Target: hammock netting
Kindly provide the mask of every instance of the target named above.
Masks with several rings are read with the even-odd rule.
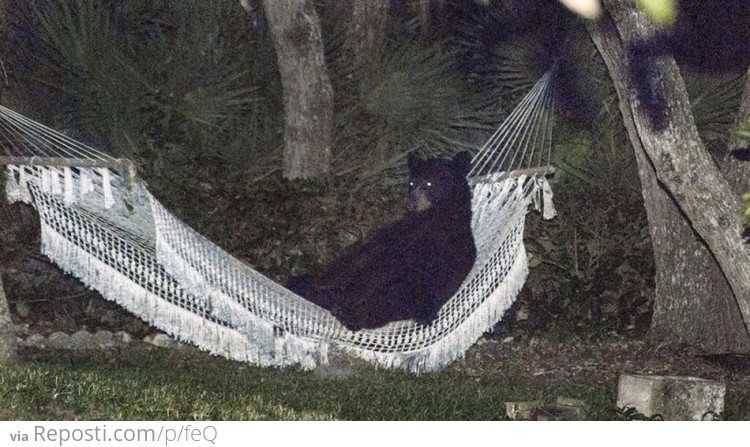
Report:
[[[544,75],[474,158],[470,180],[473,190],[473,230],[478,254],[475,265],[458,292],[441,308],[438,318],[427,326],[411,321],[394,322],[377,329],[349,331],[326,310],[305,300],[231,255],[177,219],[150,194],[127,160],[115,159],[0,105],[0,141],[6,154],[0,161],[7,165],[6,190],[8,201],[30,203],[41,216],[41,252],[66,271],[144,320],[180,340],[220,356],[266,366],[300,365],[308,369],[327,362],[331,346],[385,367],[402,367],[416,372],[439,370],[463,354],[474,342],[500,320],[521,289],[528,273],[526,252],[522,241],[525,215],[531,203],[544,208],[544,218],[553,218],[552,195],[543,167],[548,163],[553,118],[550,74]]]

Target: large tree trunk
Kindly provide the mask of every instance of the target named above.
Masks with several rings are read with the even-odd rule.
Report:
[[[693,121],[683,81],[672,57],[656,63],[655,71],[669,111],[666,128],[661,132],[654,132],[647,117],[629,86],[624,48],[637,39],[641,39],[653,33],[654,27],[643,13],[637,12],[632,1],[604,1],[607,13],[596,25],[590,25],[591,34],[608,67],[616,88],[625,124],[636,153],[654,250],[656,269],[656,299],[653,324],[654,331],[684,341],[702,344],[708,352],[750,351],[750,340],[746,325],[750,318],[750,252],[740,239],[739,200],[713,162],[701,142]]]
[[[319,20],[311,0],[262,0],[273,38],[283,88],[285,119],[283,163],[283,176],[292,179],[325,176],[330,172],[333,123],[333,92],[325,63],[323,43]],[[247,0],[242,0],[242,4],[247,7]]]
[[[2,277],[0,274],[0,364],[11,362],[15,357],[15,337],[12,328],[12,321],[10,315],[10,310],[4,291]]]
[[[711,252],[695,233],[689,222],[681,212],[674,200],[658,181],[654,169],[640,145],[635,149],[655,259],[655,299],[652,323],[652,333],[657,336],[677,341],[701,345],[709,352],[750,352],[750,340],[732,290]],[[631,122],[629,132],[634,127]]]

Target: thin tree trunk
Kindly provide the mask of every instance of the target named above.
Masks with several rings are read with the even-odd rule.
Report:
[[[664,132],[654,132],[647,117],[629,89],[624,47],[652,32],[653,27],[642,13],[637,13],[631,2],[610,0],[605,2],[607,13],[596,25],[590,25],[591,35],[604,58],[616,88],[624,121],[636,154],[653,243],[656,268],[656,297],[653,326],[655,331],[685,341],[702,344],[710,352],[747,351],[750,345],[746,324],[750,319],[750,273],[746,267],[750,265],[750,252],[740,243],[739,200],[712,161],[699,138],[693,122],[684,85],[673,59],[657,62],[658,77],[670,112]]]
[[[444,18],[442,15],[445,4],[445,0],[418,0],[418,16],[420,27],[420,36],[423,42],[428,42],[439,39],[443,37],[441,28],[445,25]],[[477,2],[486,6],[490,3],[489,2]]]
[[[2,276],[0,276],[0,364],[8,363],[14,359],[16,354],[15,337],[12,328],[12,321],[10,315],[10,309],[4,291]]]
[[[421,38],[426,41],[429,37],[431,30],[431,21],[430,6],[431,0],[419,0],[419,15],[420,30]]]
[[[283,161],[283,176],[292,179],[324,176],[330,173],[333,123],[333,92],[325,63],[323,43],[320,24],[312,0],[262,0],[273,38],[283,88],[285,121]],[[240,0],[244,7],[248,9],[247,0]]]
[[[375,68],[380,58],[383,48],[390,1],[386,0],[354,0],[351,6],[350,24],[348,36],[348,42],[354,55],[357,67],[366,72]]]

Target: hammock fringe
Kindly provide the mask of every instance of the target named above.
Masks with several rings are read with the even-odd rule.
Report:
[[[116,220],[134,218],[141,223],[148,220],[113,206],[86,211],[82,206],[91,202],[87,196],[93,193],[100,202],[105,201],[103,193],[87,192],[73,204],[70,199],[86,189],[86,176],[71,176],[71,180],[60,181],[66,173],[49,173],[51,168],[9,165],[6,188],[8,200],[29,202],[39,211],[42,224],[42,253],[93,289],[182,342],[189,342],[213,354],[265,366],[299,365],[308,369],[327,363],[330,344],[382,367],[398,367],[417,372],[438,370],[462,356],[470,346],[499,320],[518,294],[528,273],[526,253],[522,246],[523,223],[528,204],[540,196],[545,203],[549,184],[544,177],[511,176],[499,183],[491,180],[474,185],[474,226],[479,254],[476,264],[459,293],[446,304],[434,325],[422,326],[412,322],[397,322],[380,329],[350,332],[326,311],[299,297],[237,260],[186,226],[160,205],[139,182],[131,192],[113,186],[113,203],[147,206],[154,230],[140,233],[142,240],[123,230]],[[118,184],[116,175],[102,175],[102,179]],[[152,249],[140,247],[150,239]],[[94,212],[107,214],[106,220]]]
[[[393,322],[381,328],[351,332],[343,326],[329,312],[309,302],[251,268],[181,222],[149,193],[144,183],[133,175],[132,163],[107,156],[64,135],[0,106],[0,142],[9,155],[0,158],[0,164],[6,164],[6,197],[11,202],[25,202],[36,208],[41,220],[41,253],[110,300],[181,341],[191,343],[210,353],[263,366],[297,365],[309,369],[328,362],[330,348],[334,347],[384,368],[404,368],[415,372],[436,371],[463,356],[482,334],[491,329],[511,306],[528,276],[528,263],[523,241],[524,218],[530,206],[542,211],[545,218],[553,218],[552,190],[545,176],[551,169],[519,165],[535,158],[532,145],[539,144],[549,153],[552,119],[545,111],[549,108],[550,76],[545,76],[511,117],[474,158],[472,224],[477,252],[477,261],[458,292],[442,307],[435,322],[425,326],[412,321]]]

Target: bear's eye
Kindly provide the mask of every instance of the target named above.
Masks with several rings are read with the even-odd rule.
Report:
[[[432,187],[432,182],[426,182],[426,186],[428,187]]]
[[[410,180],[409,185],[410,187],[414,187],[415,186],[415,182],[411,181]]]

